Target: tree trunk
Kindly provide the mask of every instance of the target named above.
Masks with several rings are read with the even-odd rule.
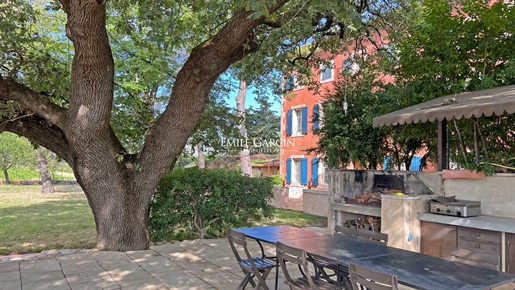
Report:
[[[246,111],[245,107],[246,97],[246,90],[247,88],[245,80],[240,80],[239,89],[236,99],[238,116],[241,118],[240,123],[238,127],[241,135],[242,135],[243,139],[247,140],[247,132],[245,126],[245,119]],[[243,175],[252,176],[252,169],[251,164],[250,153],[248,147],[247,142],[244,142],[244,145],[240,153],[241,170]]]
[[[43,152],[39,149],[36,149],[37,158],[38,162],[38,167],[40,175],[40,177],[42,185],[42,193],[53,193],[55,192],[54,187],[52,183],[51,176],[48,170],[48,165],[46,157]]]
[[[11,183],[9,177],[8,173],[8,169],[4,168],[3,170],[5,181],[6,184],[10,184]]]
[[[191,51],[188,58],[175,78],[169,102],[164,110],[147,131],[143,149],[135,155],[128,154],[110,126],[114,95],[114,63],[106,29],[106,0],[60,0],[67,17],[66,34],[73,44],[75,52],[72,62],[70,100],[67,107],[62,107],[52,102],[48,95],[39,93],[0,75],[0,97],[11,100],[34,113],[31,117],[7,121],[2,128],[23,136],[55,152],[70,164],[77,180],[84,191],[94,216],[97,232],[97,245],[99,249],[123,251],[148,249],[149,243],[148,225],[149,221],[149,208],[153,193],[162,177],[175,163],[196,126],[208,101],[210,91],[217,78],[232,64],[258,49],[252,31],[265,21],[265,17],[252,17],[253,11],[237,10],[217,33]],[[276,5],[268,7],[271,14],[288,1],[279,0]]]
[[[105,183],[103,195],[86,193],[95,219],[97,235],[97,248],[106,250],[125,251],[139,249],[148,249],[150,240],[148,230],[148,221],[149,203],[142,200],[142,194],[133,191],[122,184],[113,184]],[[151,196],[151,193],[147,193],[146,196]]]
[[[203,143],[201,142],[197,144],[198,162],[198,167],[202,169],[203,169],[206,167],[204,151],[203,150]]]

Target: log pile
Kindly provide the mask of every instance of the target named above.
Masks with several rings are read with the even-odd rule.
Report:
[[[381,217],[367,216],[363,218],[359,218],[352,220],[347,220],[343,222],[343,226],[360,229],[369,230],[377,232],[381,232]]]
[[[381,195],[384,194],[395,194],[401,192],[401,190],[389,190],[377,189],[370,192],[364,192],[355,196],[355,200],[360,203],[368,203],[381,202]]]

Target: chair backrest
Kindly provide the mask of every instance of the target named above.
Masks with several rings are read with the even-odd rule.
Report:
[[[358,232],[358,239],[363,239],[368,240],[386,245],[388,244],[388,235],[383,233],[367,230],[359,229]]]
[[[457,248],[451,248],[450,253],[450,260],[467,264],[474,265],[495,270],[500,270],[499,263],[500,258],[498,255],[470,250]]]
[[[280,242],[276,242],[276,253],[279,263],[287,282],[292,283],[294,282],[286,265],[286,261],[287,262],[297,265],[299,267],[293,267],[289,269],[297,268],[303,271],[303,275],[307,280],[311,289],[317,289],[308,268],[307,255],[305,251],[301,249],[295,248],[284,244]]]
[[[353,290],[398,290],[398,282],[396,276],[371,270],[354,264],[349,264],[349,274],[352,287]]]
[[[227,232],[227,237],[232,250],[238,262],[241,262],[242,259],[240,255],[240,252],[236,246],[237,245],[239,245],[244,252],[245,250],[245,254],[246,256],[248,252],[246,239],[245,238],[245,234],[229,229]]]
[[[334,232],[338,234],[341,234],[346,236],[353,237],[357,238],[359,231],[357,228],[352,228],[344,226],[336,225],[335,224]]]
[[[350,237],[362,240],[368,240],[374,242],[379,242],[379,243],[387,245],[388,243],[388,236],[389,235],[378,232],[367,230],[347,227],[343,226],[335,225],[334,233],[341,234],[347,237]]]

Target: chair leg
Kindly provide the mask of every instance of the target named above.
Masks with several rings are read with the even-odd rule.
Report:
[[[238,290],[242,290],[245,289],[246,286],[251,280],[251,284],[254,284],[253,287],[255,287],[255,284],[253,281],[252,282],[251,274],[252,273],[246,273],[245,277],[244,278],[240,284],[239,284],[237,288]]]
[[[262,288],[263,288],[267,290],[269,289],[267,285],[266,284],[266,279],[271,272],[272,268],[268,268],[263,272],[261,276],[255,278],[258,278],[258,282],[256,287],[254,288],[258,290]]]

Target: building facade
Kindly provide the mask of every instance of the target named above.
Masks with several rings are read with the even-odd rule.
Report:
[[[324,52],[318,52],[317,56],[323,59],[329,59],[328,64],[312,69],[313,80],[319,84],[319,88],[316,92],[303,85],[302,78],[294,73],[287,78],[285,85],[286,92],[282,97],[281,120],[281,136],[282,144],[280,152],[280,172],[284,185],[290,187],[290,197],[302,198],[302,188],[311,188],[323,190],[328,189],[328,182],[326,173],[327,167],[322,157],[308,150],[317,147],[318,137],[313,131],[323,125],[323,110],[322,103],[325,95],[332,92],[335,87],[335,83],[343,71],[350,72],[357,71],[359,67],[353,47],[350,47],[348,52],[334,56]],[[410,168],[400,168],[404,170],[416,171],[421,170],[421,161],[424,151],[413,158]],[[368,54],[373,54],[376,50],[372,43],[367,43],[364,49]],[[383,81],[388,82],[395,81],[389,76],[383,76]],[[359,165],[352,165],[346,169],[359,169]],[[429,171],[434,171],[433,164],[429,164]],[[318,120],[314,121],[314,116],[318,116]],[[300,188],[297,192],[292,188]]]
[[[308,149],[317,147],[318,138],[313,131],[323,125],[323,109],[321,104],[323,100],[323,95],[334,90],[334,83],[343,69],[355,69],[352,61],[352,53],[339,55],[330,60],[330,64],[320,66],[312,70],[316,82],[320,84],[318,92],[311,91],[308,86],[302,85],[301,76],[293,74],[288,77],[285,86],[287,93],[282,98],[281,121],[281,136],[282,144],[280,154],[280,172],[285,185],[292,187],[327,189],[327,178],[325,173],[327,168],[322,157],[312,153],[308,153]],[[330,56],[322,51],[319,56],[325,58]],[[318,120],[314,122],[314,116],[318,116]]]

